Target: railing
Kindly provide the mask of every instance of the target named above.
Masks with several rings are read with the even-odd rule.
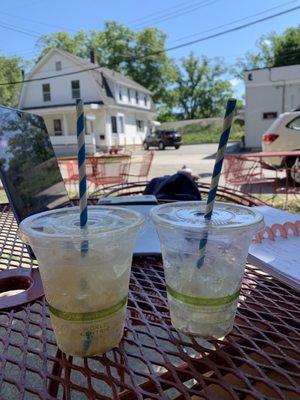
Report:
[[[77,152],[77,138],[76,133],[72,135],[50,136],[50,139],[53,146],[58,156],[65,154],[66,155],[70,154],[75,155]],[[96,146],[95,139],[93,135],[85,135],[86,152],[89,154],[94,154],[96,151]]]

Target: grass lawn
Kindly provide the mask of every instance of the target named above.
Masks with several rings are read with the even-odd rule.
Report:
[[[287,204],[285,204],[285,195],[281,194],[277,194],[273,200],[271,202],[270,197],[270,195],[263,194],[259,196],[262,200],[267,202],[275,208],[282,209],[292,213],[296,213],[300,214],[300,200],[291,195],[290,196],[288,200]]]
[[[185,126],[179,129],[179,130],[183,136],[183,140],[184,144],[196,144],[215,143],[219,143],[220,134],[222,130],[222,126],[218,123],[215,123],[204,126],[200,124],[194,124]],[[230,136],[229,141],[240,141],[244,134],[243,128],[238,123],[234,123],[231,132]]]

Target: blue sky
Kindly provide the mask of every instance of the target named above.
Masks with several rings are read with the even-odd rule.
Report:
[[[154,26],[166,32],[168,36],[167,45],[169,47],[194,39],[229,28],[225,27],[204,33],[203,32],[239,19],[245,18],[274,7],[268,12],[231,25],[235,26],[300,5],[300,1],[276,0],[254,0],[250,1],[236,0],[150,0],[111,0],[107,1],[95,0],[2,0],[0,12],[0,53],[7,55],[20,55],[28,59],[33,59],[36,55],[35,43],[39,34],[47,34],[60,30],[66,30],[73,34],[80,29],[88,30],[102,29],[104,20],[115,20],[137,30],[141,29],[146,26]],[[289,26],[298,26],[300,19],[300,9],[293,12],[242,30],[184,48],[170,52],[170,56],[177,60],[187,55],[192,51],[197,55],[206,55],[210,57],[223,57],[226,64],[231,65],[248,50],[252,51],[256,48],[255,44],[260,35],[274,31],[281,34]],[[241,95],[243,91],[243,85],[234,80],[236,94]],[[4,26],[11,28],[6,30]],[[17,32],[9,29],[19,30]]]

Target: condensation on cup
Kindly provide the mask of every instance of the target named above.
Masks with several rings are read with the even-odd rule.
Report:
[[[127,209],[116,207],[90,206],[88,210],[88,222],[86,230],[81,229],[79,222],[79,209],[74,207],[45,212],[28,217],[20,225],[20,236],[22,240],[31,246],[37,258],[50,314],[51,321],[59,348],[67,354],[81,356],[89,356],[103,353],[118,345],[122,337],[125,318],[133,249],[138,232],[144,222],[144,218],[138,213]]]
[[[254,209],[229,203],[216,202],[211,222],[204,221],[205,202],[178,202],[157,206],[151,210],[150,215],[155,224],[160,239],[172,325],[178,330],[188,335],[204,338],[222,338],[232,330],[235,315],[249,247],[253,235],[264,226],[263,217],[259,212]],[[200,256],[199,243],[203,234],[207,234],[207,240],[203,265],[200,267],[196,267]]]

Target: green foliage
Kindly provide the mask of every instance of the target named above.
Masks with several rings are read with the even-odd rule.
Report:
[[[274,41],[273,47],[274,51],[274,66],[291,65],[300,64],[300,26],[297,28],[290,28],[286,30],[282,36],[277,36]]]
[[[174,82],[176,75],[176,67],[165,51],[165,47],[166,35],[162,32],[155,28],[147,28],[136,34],[136,44],[134,50],[134,55],[135,61],[129,64],[128,75],[141,84],[153,92],[153,99],[155,103],[165,103],[170,104],[171,99],[168,93],[168,87],[170,83]],[[151,56],[147,56],[150,54],[155,54]],[[138,58],[142,56],[141,60]]]
[[[89,56],[88,47],[89,40],[87,35],[84,31],[80,31],[73,36],[67,32],[58,32],[48,35],[43,35],[37,40],[36,46],[40,49],[40,53],[38,59],[39,60],[53,48],[58,48],[65,51],[83,58],[87,58]]]
[[[188,57],[182,60],[182,68],[177,70],[177,74],[175,91],[178,101],[178,105],[184,119],[192,119],[219,116],[224,110],[224,106],[226,99],[232,96],[231,84],[226,80],[220,78],[226,73],[226,69],[218,58],[214,62],[210,62],[207,57],[196,57],[191,53]]]
[[[41,193],[50,186],[59,182],[61,178],[60,174],[54,166],[57,160],[53,156],[53,150],[44,134],[43,127],[38,124],[32,125],[32,119],[29,115],[24,115],[22,120],[9,118],[9,113],[4,113],[2,120],[2,124],[0,127],[0,139],[6,131],[21,132],[7,139],[7,143],[8,149],[4,157],[0,159],[0,163],[5,166],[8,175],[13,185],[19,187],[19,198],[16,200],[20,207],[24,207],[24,210],[30,210],[32,205],[40,206],[42,199]],[[25,136],[23,132],[27,132]],[[38,195],[33,197],[31,195]]]
[[[160,107],[158,115],[157,120],[162,123],[165,122],[172,122],[176,121],[176,118],[173,112],[172,113],[172,109],[166,106],[161,106],[163,107]]]
[[[195,124],[187,125],[179,129],[183,136],[184,144],[194,144],[215,143],[219,143],[220,134],[222,130],[222,126],[221,123],[214,123],[206,125],[200,124]],[[230,136],[229,141],[238,141],[242,139],[244,132],[242,128],[239,123],[234,122],[232,128]]]
[[[161,122],[175,120],[174,109],[180,110],[182,118],[195,118],[219,115],[223,110],[225,99],[232,95],[230,82],[220,78],[226,71],[220,59],[212,63],[205,57],[199,58],[191,55],[182,61],[182,68],[178,67],[168,56],[165,50],[166,34],[155,28],[146,28],[140,32],[136,32],[114,21],[106,22],[102,31],[93,30],[88,34],[82,31],[73,36],[65,31],[42,36],[37,43],[42,56],[54,46],[88,60],[90,49],[94,49],[96,54],[98,64],[120,72],[146,87],[153,93],[153,100],[158,108],[158,118]]]
[[[134,55],[136,37],[135,32],[114,21],[105,22],[103,31],[99,31],[93,30],[90,34],[87,49],[88,53],[90,49],[94,49],[96,54],[96,58],[99,65],[108,67],[118,72],[128,75],[129,61]]]
[[[267,67],[300,64],[300,26],[287,29],[282,35],[278,35],[274,32],[270,33],[271,34],[261,36],[257,43],[258,51],[255,53],[247,52],[243,58],[239,58],[234,69],[236,76],[242,77],[243,70],[249,69],[253,69]]]
[[[0,56],[0,82],[18,81],[22,80],[21,67],[21,58],[17,57],[8,57]],[[0,86],[0,104],[7,106],[13,106],[11,107],[17,106],[20,90],[21,89],[20,85],[9,85],[5,86]]]
[[[286,195],[284,194],[271,195],[269,194],[257,194],[256,196],[260,198],[271,206],[278,209],[286,210],[291,213],[300,214],[300,204],[298,199],[291,196],[289,198],[287,202],[286,199]]]
[[[236,65],[233,69],[233,71],[238,77],[243,78],[243,71],[248,69],[252,69],[261,68],[267,66],[272,66],[274,63],[274,58],[273,43],[277,35],[273,32],[269,34],[261,36],[256,44],[259,49],[257,53],[251,53],[250,51],[246,52],[244,56],[237,59]]]
[[[89,53],[91,48],[95,51],[98,64],[122,73],[144,86],[153,92],[153,101],[159,103],[167,103],[169,99],[167,88],[170,83],[174,80],[176,73],[175,66],[165,52],[165,45],[166,35],[158,29],[152,28],[147,28],[139,32],[136,32],[114,21],[106,22],[102,31],[93,30],[88,34],[81,30],[74,36],[66,32],[60,32],[43,36],[38,40],[37,45],[41,51],[40,58],[53,47],[62,49],[85,59],[89,59]],[[153,53],[156,55],[148,57],[148,55]]]

